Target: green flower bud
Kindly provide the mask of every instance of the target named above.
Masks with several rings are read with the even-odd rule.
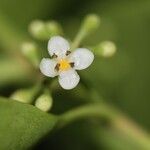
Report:
[[[28,42],[24,43],[23,43],[21,47],[21,50],[24,56],[36,67],[39,65],[39,57],[37,49],[37,47],[34,43]]]
[[[12,99],[20,102],[27,103],[32,103],[33,102],[35,97],[39,91],[40,90],[39,86],[35,86],[30,88],[25,89],[21,89],[14,92],[10,97]]]
[[[109,41],[103,41],[105,42],[101,42],[97,47],[96,45],[96,49],[95,52],[99,55],[103,57],[111,57],[115,54],[117,49],[115,44],[113,42]]]
[[[61,33],[63,32],[61,27],[57,22],[53,21],[50,21],[45,24],[46,26],[46,28],[50,36],[59,35],[63,34]]]
[[[47,38],[48,34],[46,30],[45,23],[43,21],[37,20],[35,21],[34,21],[30,24],[29,29],[29,31],[33,37],[38,39],[41,40],[45,40],[43,39]]]
[[[61,27],[57,22],[53,21],[46,22],[40,21],[36,20],[38,21],[34,21],[30,24],[29,29],[29,31],[34,38],[41,40],[48,40],[51,36],[58,35],[62,34],[62,29]]]
[[[99,27],[100,23],[100,19],[97,15],[93,14],[90,14],[86,16],[83,23],[83,27],[87,32],[91,32],[95,30]]]
[[[35,106],[41,110],[46,112],[50,110],[52,106],[53,100],[51,96],[50,95],[45,93],[46,94],[41,95],[35,102]]]

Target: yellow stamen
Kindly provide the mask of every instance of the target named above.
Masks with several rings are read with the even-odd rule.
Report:
[[[59,69],[61,71],[65,71],[69,69],[70,69],[71,66],[70,65],[69,61],[67,59],[63,59],[59,61],[59,66],[60,64]]]

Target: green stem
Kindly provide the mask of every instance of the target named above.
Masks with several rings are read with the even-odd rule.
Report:
[[[73,50],[77,48],[82,40],[88,35],[92,32],[96,30],[99,26],[100,24],[100,20],[99,16],[98,16],[95,14],[90,14],[86,16],[83,21],[81,25],[81,27],[78,33],[77,34],[77,35],[74,40],[72,44],[71,50]]]
[[[60,121],[58,124],[58,128],[61,128],[75,121],[80,119],[92,117],[92,118],[95,117],[99,119],[106,118],[109,122],[111,127],[122,134],[122,135],[127,137],[131,140],[137,143],[137,145],[138,145],[144,149],[141,150],[149,150],[150,148],[150,139],[148,135],[140,128],[136,125],[131,120],[127,119],[124,115],[117,111],[113,108],[105,104],[101,103],[102,104],[96,103],[94,104],[89,104],[85,106],[82,106],[73,110],[67,112],[60,116]]]
[[[113,113],[109,112],[109,109],[108,111],[106,107],[105,109],[105,106],[94,104],[89,104],[91,105],[82,106],[73,110],[67,112],[60,116],[61,123],[60,127],[61,125],[62,127],[71,123],[74,121],[84,118],[93,117],[97,117],[101,116],[100,117],[104,116],[110,119],[115,117],[112,116],[116,116]]]
[[[79,47],[80,44],[82,40],[83,40],[87,33],[86,30],[85,31],[82,27],[77,34],[72,44],[71,49],[72,50],[77,49],[75,48]]]

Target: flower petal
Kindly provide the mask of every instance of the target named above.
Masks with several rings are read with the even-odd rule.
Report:
[[[71,62],[74,62],[74,68],[78,70],[81,70],[86,68],[90,66],[94,59],[94,54],[89,50],[85,48],[79,48],[77,49],[71,54],[70,59]]]
[[[55,67],[57,63],[56,61],[48,58],[43,58],[40,64],[40,69],[41,71],[44,75],[49,77],[53,77],[57,75],[57,70],[56,72]]]
[[[76,87],[80,80],[80,78],[76,71],[72,69],[71,69],[67,71],[60,72],[59,77],[59,82],[62,88],[69,90],[70,89],[74,89],[72,88]]]
[[[64,57],[68,49],[69,51],[70,47],[70,46],[68,41],[60,36],[55,36],[51,38],[48,43],[48,50],[50,55],[53,56],[54,54],[58,56],[59,57]]]

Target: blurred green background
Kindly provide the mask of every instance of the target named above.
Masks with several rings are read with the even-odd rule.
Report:
[[[117,53],[114,57],[106,59],[104,58],[96,58],[93,65],[87,70],[81,72],[82,77],[96,89],[106,102],[114,105],[123,112],[129,116],[134,120],[148,132],[150,131],[150,68],[150,60],[149,62],[150,50],[149,38],[150,32],[150,1],[148,0],[96,0],[25,0],[0,0],[0,95],[4,96],[8,96],[16,89],[20,87],[25,87],[35,82],[34,77],[34,73],[27,62],[25,63],[18,58],[19,47],[22,42],[31,38],[28,32],[28,26],[31,21],[35,19],[49,20],[54,19],[61,23],[64,28],[66,37],[73,39],[79,28],[82,18],[89,13],[95,13],[101,17],[101,25],[98,32],[94,33],[83,41],[83,45],[87,46],[96,44],[101,41],[106,40],[111,40],[115,42],[117,46]],[[88,122],[82,121],[69,126],[69,127],[59,132],[45,138],[34,149],[53,149],[76,150],[87,149],[91,150],[102,149],[117,149],[116,146],[112,147],[108,145],[114,142],[113,141],[109,143],[106,142],[110,135],[109,133],[104,133],[103,127],[96,130],[94,126],[88,126]],[[70,92],[68,91],[61,91],[59,96],[54,92],[54,107],[52,111],[55,113],[60,113],[84,101],[77,97],[77,93],[80,87],[76,87],[78,88]],[[128,150],[126,146],[120,145],[118,149],[121,150]]]

